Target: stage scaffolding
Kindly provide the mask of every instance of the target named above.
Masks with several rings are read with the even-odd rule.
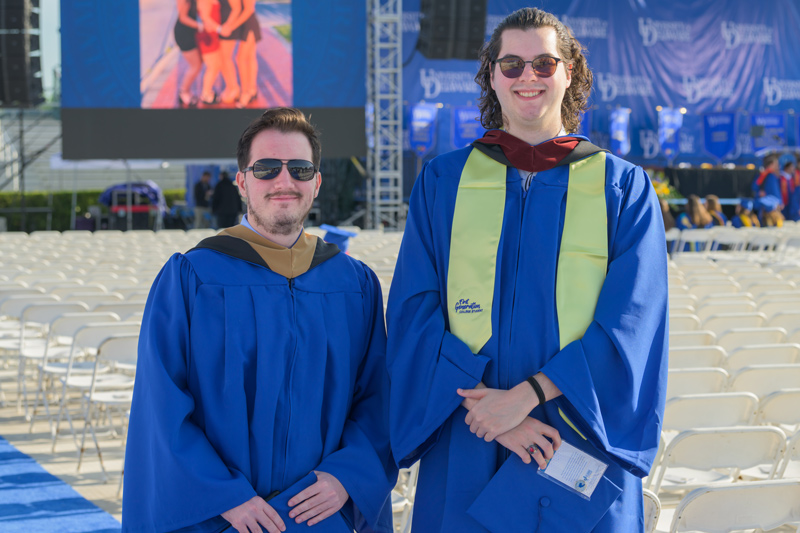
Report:
[[[368,132],[366,227],[400,230],[404,227],[406,212],[403,199],[402,151],[403,147],[402,106],[402,62],[401,53],[402,23],[402,0],[367,0],[367,122]]]

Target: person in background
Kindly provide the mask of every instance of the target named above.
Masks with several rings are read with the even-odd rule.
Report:
[[[667,231],[675,227],[676,227],[676,222],[671,210],[670,206],[666,199],[662,198],[659,201],[660,204],[665,231]]]
[[[676,223],[678,228],[682,229],[711,228],[714,224],[714,220],[697,195],[690,195],[687,200],[684,212],[679,215]]]
[[[303,230],[304,221],[321,186],[320,162],[321,150],[318,133],[297,108],[271,108],[250,124],[239,139],[237,185],[249,202],[243,223],[201,241],[193,250],[171,256],[153,283],[142,320],[126,459],[122,531],[277,533],[285,531],[393,533],[391,491],[398,478],[390,447],[388,419],[389,378],[385,362],[385,331],[380,281],[367,266]]]
[[[781,209],[781,202],[778,197],[767,195],[756,199],[754,203],[762,227],[782,227],[784,219]]]
[[[763,170],[754,180],[751,186],[754,198],[758,198],[764,196],[774,196],[780,200],[782,196],[779,176],[780,170],[779,155],[772,152],[763,158]]]
[[[210,217],[211,213],[210,202],[213,192],[211,185],[211,173],[208,171],[204,171],[201,176],[200,180],[195,184],[193,192],[194,206],[194,228],[206,228],[210,227]]]
[[[224,171],[220,173],[220,181],[216,184],[212,198],[212,212],[216,218],[217,228],[228,228],[237,224],[239,215],[242,211],[242,200],[236,187],[230,178],[228,173]]]
[[[193,93],[192,87],[203,66],[203,62],[197,41],[197,33],[202,30],[202,25],[198,18],[197,6],[195,0],[177,0],[178,17],[174,29],[175,42],[188,66],[181,82],[178,96],[180,103],[183,107],[195,107],[198,102],[198,96]]]
[[[783,214],[785,219],[796,221],[800,218],[800,193],[797,192],[800,187],[800,174],[798,174],[797,163],[796,157],[792,154],[784,154],[780,159],[781,172],[780,177],[782,200],[784,205]]]
[[[723,213],[721,204],[718,196],[711,194],[705,196],[705,207],[711,217],[712,217],[714,226],[726,226],[728,222],[727,218]]]
[[[736,228],[749,227],[760,227],[760,223],[757,216],[753,211],[753,207],[754,203],[752,199],[746,198],[742,198],[735,209],[735,215],[731,220],[732,226]]]

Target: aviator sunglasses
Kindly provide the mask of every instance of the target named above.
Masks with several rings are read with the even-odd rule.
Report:
[[[493,62],[499,64],[501,72],[505,77],[513,79],[520,77],[523,73],[526,63],[530,63],[533,70],[537,76],[544,78],[552,77],[555,72],[558,64],[562,59],[550,56],[542,56],[538,57],[533,60],[525,61],[521,58],[517,56],[506,56]],[[567,68],[571,68],[570,64]]]
[[[269,180],[273,179],[279,175],[284,164],[285,164],[290,175],[294,179],[301,181],[308,181],[314,178],[317,171],[316,167],[310,161],[299,159],[283,160],[282,159],[260,159],[254,162],[252,166],[242,169],[243,174],[252,170],[253,177],[260,180]]]

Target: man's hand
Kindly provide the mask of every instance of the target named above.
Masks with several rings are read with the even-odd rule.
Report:
[[[288,502],[289,507],[293,507],[289,514],[298,524],[308,520],[308,525],[312,526],[339,511],[349,498],[348,493],[342,485],[333,475],[319,471],[314,471],[317,477],[316,482],[293,497]]]
[[[500,435],[517,427],[537,405],[538,399],[528,383],[524,382],[507,391],[489,388],[463,389],[458,389],[457,393],[466,399],[476,401],[471,407],[465,402],[461,402],[469,411],[464,421],[470,426],[470,431],[489,443]]]
[[[261,497],[256,496],[246,502],[220,515],[230,523],[233,528],[239,533],[262,533],[262,525],[270,533],[279,533],[286,530],[285,524],[277,512]]]
[[[496,441],[519,456],[525,464],[530,464],[532,457],[538,464],[541,469],[547,467],[547,462],[561,445],[560,433],[554,428],[540,421],[527,416],[520,425],[509,431],[498,436]],[[533,444],[535,453],[531,455],[530,448]]]

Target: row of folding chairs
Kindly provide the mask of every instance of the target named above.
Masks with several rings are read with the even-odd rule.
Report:
[[[708,484],[693,490],[681,499],[676,508],[664,509],[657,495],[648,490],[644,489],[645,533],[672,533],[687,532],[728,533],[732,531],[750,530],[767,531],[784,526],[780,531],[800,533],[800,508],[797,504],[800,499],[800,479],[785,480]]]
[[[731,373],[748,366],[768,364],[795,364],[800,363],[800,344],[794,343],[784,343],[782,344],[745,345],[734,348],[729,352],[722,347],[717,345],[695,346],[676,346],[669,349],[668,359],[670,369],[683,369],[717,367],[722,368]]]
[[[800,312],[800,293],[781,293],[766,295],[756,300],[749,295],[712,296],[698,301],[694,295],[669,295],[669,314],[694,314],[701,322],[713,315],[723,313],[752,313],[756,312],[764,314],[767,325],[775,325],[785,328],[790,331],[799,324],[784,321],[780,323],[772,323],[778,313],[786,313],[790,314]]]
[[[766,364],[748,366],[730,373],[722,368],[716,367],[677,369],[668,370],[667,399],[688,394],[709,394],[723,392],[750,392],[761,398],[783,389],[793,389],[800,388],[800,364]]]
[[[800,327],[800,309],[795,308],[795,310],[778,312],[768,319],[766,314],[761,312],[724,312],[712,314],[702,319],[697,314],[686,312],[679,313],[669,312],[669,324],[670,332],[707,330],[721,337],[727,331],[739,328],[749,328],[776,327],[791,331],[795,328]]]
[[[788,439],[783,429],[773,426],[731,426],[725,427],[698,428],[682,431],[663,440],[659,459],[645,482],[645,487],[658,494],[663,503],[666,499],[675,502],[688,491],[712,483],[734,483],[742,479],[756,480],[794,478],[800,456],[800,432]],[[793,469],[786,475],[791,464]]]
[[[781,327],[746,327],[728,329],[719,335],[710,330],[684,331],[669,332],[669,347],[688,347],[717,345],[730,352],[737,348],[748,345],[787,344],[800,343],[800,327],[790,332]]]
[[[694,229],[678,230],[674,228],[666,233],[666,238],[669,244],[668,250],[672,256],[693,252],[708,257],[713,257],[726,254],[749,255],[758,254],[772,258],[782,258],[796,254],[800,248],[800,233],[795,225],[787,225],[787,228],[740,228],[720,227],[705,229]]]

